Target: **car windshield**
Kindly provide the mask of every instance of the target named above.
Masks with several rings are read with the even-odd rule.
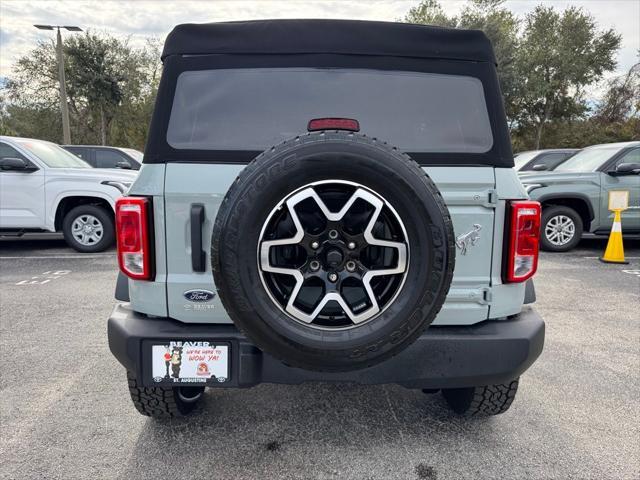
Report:
[[[514,162],[515,166],[514,167],[516,171],[520,170],[523,167],[539,153],[538,151],[527,151],[529,152],[524,152],[517,154],[514,158]]]
[[[574,172],[591,172],[596,170],[620,150],[620,147],[599,147],[595,148],[588,148],[579,152],[554,169],[557,172],[563,171]]]
[[[90,165],[78,157],[64,149],[52,143],[42,141],[23,139],[14,140],[22,147],[26,149],[34,155],[48,167],[53,168],[92,168]]]
[[[139,163],[142,163],[143,159],[143,153],[137,150],[129,148],[122,148],[122,152],[123,151],[133,158],[133,159]]]

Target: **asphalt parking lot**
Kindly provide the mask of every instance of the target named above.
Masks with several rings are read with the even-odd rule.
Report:
[[[117,265],[114,252],[80,256],[57,240],[0,241],[0,332],[1,410],[0,478],[217,478],[352,479],[545,478],[613,479],[640,478],[640,242],[624,242],[631,265],[605,265],[597,261],[606,244],[600,240],[583,241],[578,249],[568,254],[543,254],[536,283],[539,310],[548,324],[544,354],[523,377],[517,399],[508,413],[489,419],[464,419],[451,414],[439,395],[426,395],[400,387],[315,384],[296,386],[263,385],[247,390],[209,390],[202,405],[192,417],[161,423],[139,415],[130,403],[123,369],[110,354],[106,339],[106,320],[112,307]]]

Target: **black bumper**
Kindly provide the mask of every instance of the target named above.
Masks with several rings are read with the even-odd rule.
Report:
[[[153,386],[150,362],[150,344],[179,340],[211,340],[230,343],[230,379],[223,387],[248,387],[261,383],[297,384],[309,381],[336,382],[353,382],[363,384],[378,384],[395,383],[411,388],[452,388],[503,383],[518,378],[537,358],[543,349],[545,325],[542,319],[533,309],[526,307],[522,313],[507,320],[486,321],[472,326],[450,327],[432,326],[413,344],[396,356],[382,363],[365,369],[341,373],[313,372],[287,366],[254,346],[233,325],[215,325],[187,324],[169,319],[150,318],[132,311],[127,304],[118,304],[108,321],[108,339],[111,352],[126,369],[132,371],[144,386]]]

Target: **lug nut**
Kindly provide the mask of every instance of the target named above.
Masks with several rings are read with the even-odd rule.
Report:
[[[314,249],[314,250],[319,248],[319,243],[316,241],[315,241],[311,243],[311,248]]]
[[[316,260],[314,260],[310,262],[309,266],[311,270],[315,271],[319,270],[320,266],[320,263]]]
[[[348,245],[347,244],[349,250],[352,250],[356,248],[356,244],[353,242],[349,242]]]
[[[328,279],[332,282],[336,282],[338,278],[337,274],[333,273],[331,273],[328,275]]]
[[[338,238],[338,232],[335,230],[330,230],[328,234],[330,239],[334,239]]]
[[[356,265],[354,261],[348,261],[346,264],[346,268],[349,272],[353,272],[356,268]]]

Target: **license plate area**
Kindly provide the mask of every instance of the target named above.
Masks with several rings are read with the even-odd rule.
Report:
[[[146,355],[150,360],[151,370],[148,374],[150,378],[148,384],[171,386],[182,385],[224,386],[230,382],[231,364],[231,346],[230,342],[210,340],[172,340],[161,342],[152,342],[146,350]]]

